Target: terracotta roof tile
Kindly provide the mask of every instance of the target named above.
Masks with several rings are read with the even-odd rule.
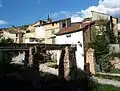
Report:
[[[72,26],[66,27],[64,28],[57,33],[56,34],[56,35],[60,35],[74,32],[78,31],[82,31],[85,27],[94,22],[77,22],[79,23],[74,23],[70,25]]]
[[[80,24],[74,24],[68,27],[66,27],[58,32],[57,35],[67,33],[75,31],[75,30],[79,30],[80,28]]]

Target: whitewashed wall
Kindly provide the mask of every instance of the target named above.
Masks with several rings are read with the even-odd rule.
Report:
[[[12,34],[8,32],[4,31],[3,33],[3,37],[8,38],[16,38],[16,34]]]
[[[36,38],[45,38],[45,30],[44,26],[39,26],[41,27],[37,27],[35,30],[35,34]]]
[[[25,36],[25,43],[33,43],[31,42],[30,41],[31,36],[33,39],[35,36],[35,32],[31,33],[26,33]]]
[[[56,44],[77,44],[76,58],[77,66],[77,67],[82,69],[83,71],[84,69],[84,52],[83,39],[83,32],[81,31],[73,33],[57,36],[56,37]],[[59,60],[59,57],[60,51],[58,51],[59,53],[57,53],[58,57],[57,56],[57,61]],[[67,35],[71,35],[71,37],[66,37]],[[81,43],[82,44],[82,48],[79,44]],[[78,43],[79,41],[80,43]],[[59,62],[56,62],[58,63],[59,63]]]
[[[93,10],[92,15],[92,20],[106,19],[104,20],[109,19],[110,19],[110,16],[106,14],[97,12],[94,12]]]
[[[30,42],[30,40],[28,39],[33,38],[40,38],[38,39],[43,38],[45,38],[45,28],[42,26],[38,27],[36,27],[35,30],[35,32],[30,33],[26,33],[25,36],[25,43],[37,43],[36,41],[32,42]]]
[[[14,40],[15,43],[16,41],[16,34],[12,34],[8,32],[4,31],[3,32],[2,36],[6,38],[10,38]]]

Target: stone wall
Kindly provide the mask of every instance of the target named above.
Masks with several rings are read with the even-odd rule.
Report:
[[[86,64],[87,67],[86,72],[87,70],[88,74],[92,74],[95,75],[96,72],[95,67],[95,62],[94,53],[94,49],[90,48],[89,48],[86,54],[86,62],[87,66]],[[91,73],[89,73],[89,72],[90,72]]]
[[[114,57],[110,62],[113,64],[115,69],[120,69],[120,58],[116,57]]]

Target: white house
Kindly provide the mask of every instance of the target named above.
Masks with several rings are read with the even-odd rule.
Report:
[[[63,29],[56,34],[57,35],[56,38],[56,44],[76,44],[77,46],[76,55],[76,59],[77,67],[82,69],[83,70],[84,70],[85,60],[84,56],[85,57],[84,43],[85,41],[84,42],[85,36],[84,38],[84,33],[87,29],[89,32],[89,28],[91,27],[87,27],[90,25],[90,22],[86,22],[84,23],[80,22],[78,23],[70,24],[72,25],[68,27]],[[60,52],[58,52],[57,57],[57,61],[59,64],[59,56]]]
[[[35,32],[25,33],[25,43],[43,43],[43,42],[45,38],[45,30],[44,26],[39,26],[41,27],[36,27],[35,30]]]
[[[0,36],[6,38],[6,39],[9,38],[13,39],[15,43],[17,38],[16,35],[17,34],[13,34],[5,30],[1,30],[3,31],[0,31]]]

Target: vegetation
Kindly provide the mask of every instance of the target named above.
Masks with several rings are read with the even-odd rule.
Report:
[[[106,85],[98,84],[97,89],[94,89],[94,91],[119,91],[120,89],[119,87],[117,87],[110,85]]]
[[[58,65],[55,63],[51,63],[47,66],[49,67],[53,67],[52,68],[58,69]]]
[[[120,76],[115,76],[109,75],[97,74],[94,76],[101,78],[114,80],[120,81]]]
[[[11,62],[12,58],[13,57],[19,53],[14,52],[14,53],[10,51],[2,51],[0,54],[1,58],[0,65],[1,67],[5,65],[7,65]],[[14,43],[13,39],[1,37],[0,40],[0,44],[4,44],[2,45],[6,44],[10,44]]]
[[[82,77],[81,79],[81,75],[78,75],[80,79],[66,81],[62,79],[61,80],[58,76],[48,73],[35,71],[37,70],[34,68],[25,68],[17,65],[11,64],[10,63],[7,67],[7,65],[2,67],[2,70],[0,65],[0,79],[2,84],[1,85],[1,89],[3,89],[5,91],[9,91],[10,89],[14,91],[23,91],[27,90],[32,91],[49,91],[47,90],[54,91],[80,91],[78,90],[83,91],[93,91],[93,88],[95,88],[94,82],[91,80],[86,76],[84,76],[84,80]]]
[[[19,28],[23,30],[25,30],[30,26],[28,25],[16,26],[13,25],[12,27],[16,29]]]
[[[95,26],[92,30],[92,40],[90,44],[90,47],[94,49],[95,49],[95,56],[97,64],[100,66],[100,70],[103,72],[109,72],[113,66],[112,65],[109,61],[110,57],[110,48],[109,46],[111,42],[111,40],[113,41],[114,39],[114,37],[111,38],[113,39],[109,39],[112,37],[110,36],[113,36],[113,33],[110,29],[109,31],[108,24],[108,20],[99,20],[99,22],[97,22],[97,26]]]
[[[21,26],[22,29],[26,30],[29,26],[30,25],[25,25]]]
[[[15,42],[14,41],[13,39],[7,38],[7,39],[3,37],[1,37],[0,40],[0,44],[7,44]]]
[[[120,74],[120,69],[113,69],[109,72],[112,73]]]

